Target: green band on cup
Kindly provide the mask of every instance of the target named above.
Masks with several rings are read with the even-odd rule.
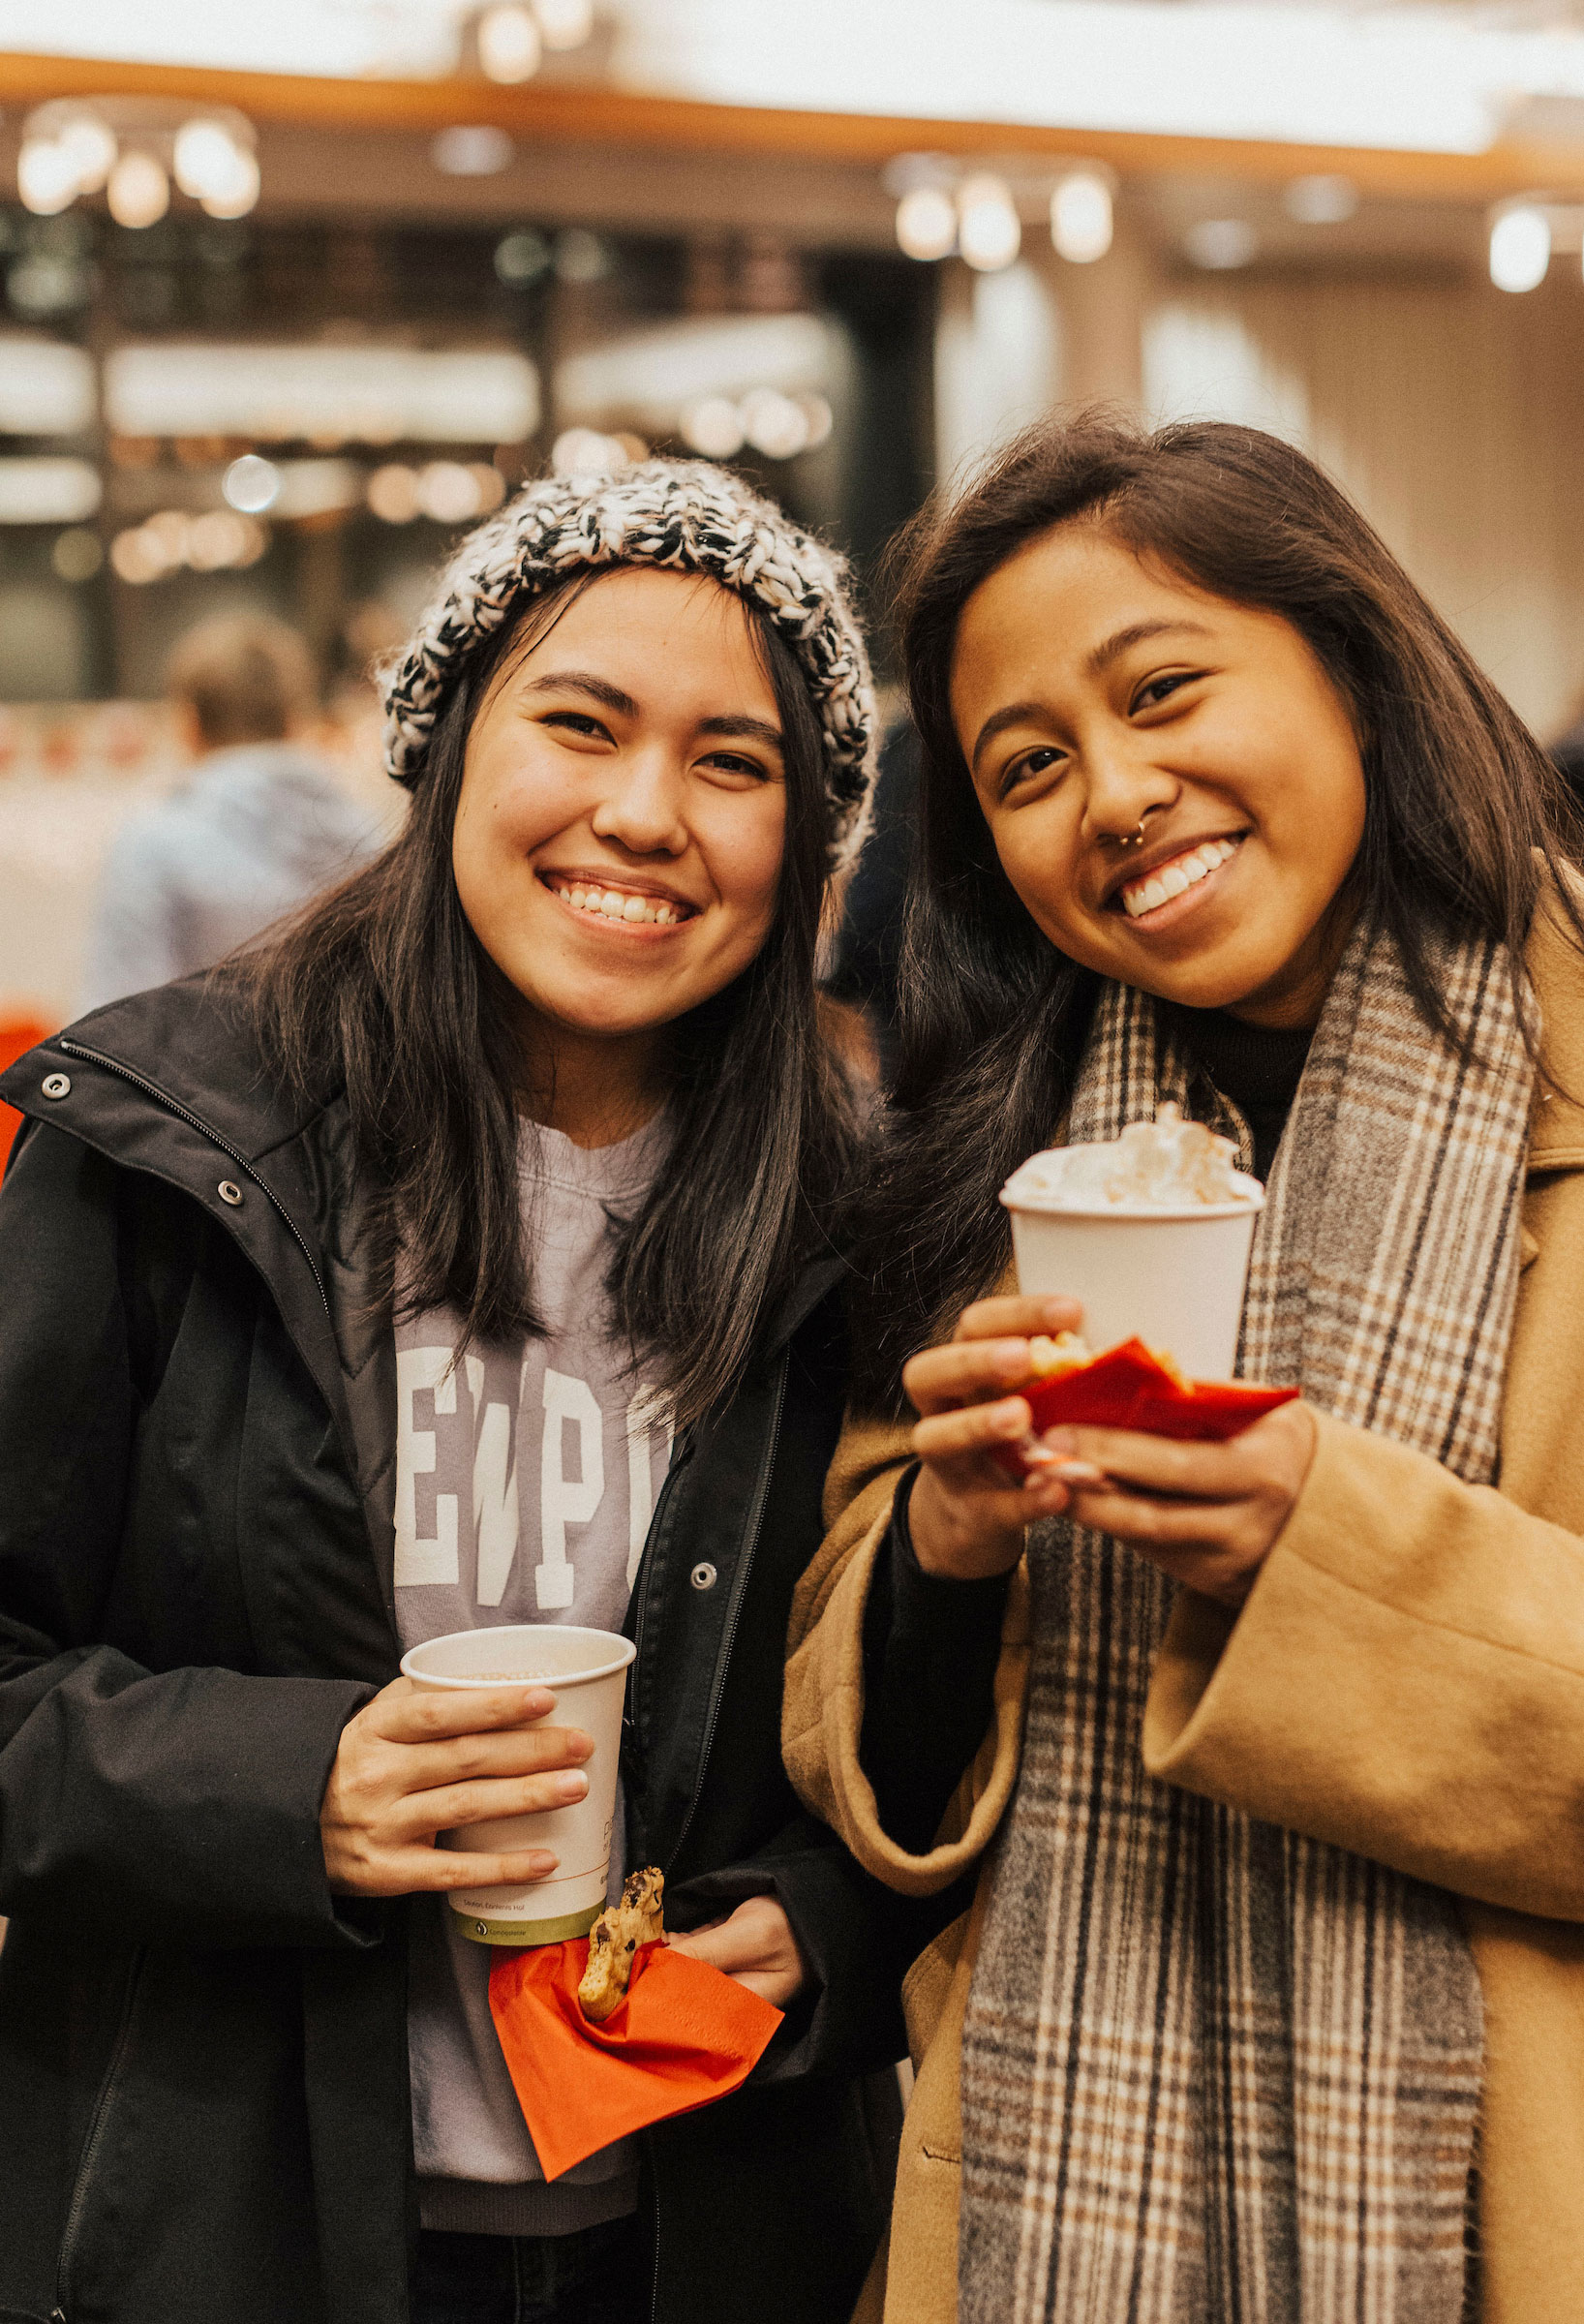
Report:
[[[463,1935],[479,1944],[519,1947],[538,1946],[587,1936],[603,1908],[597,1904],[556,1919],[532,1921],[479,1917],[460,1912],[456,1914]]]

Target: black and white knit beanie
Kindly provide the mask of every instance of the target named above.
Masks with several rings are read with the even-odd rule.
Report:
[[[533,596],[585,567],[653,565],[701,573],[729,588],[762,611],[790,649],[803,673],[824,738],[832,864],[847,861],[861,841],[874,770],[876,712],[866,647],[848,599],[844,563],[730,472],[706,462],[653,460],[606,476],[551,477],[533,483],[462,543],[386,688],[385,764],[394,779],[411,788],[423,779],[435,720],[472,655]]]

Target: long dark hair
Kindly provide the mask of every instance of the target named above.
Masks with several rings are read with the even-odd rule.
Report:
[[[449,1305],[471,1339],[499,1339],[535,1330],[531,1227],[523,1219],[518,1163],[523,1055],[504,984],[467,922],[451,872],[451,842],[471,726],[505,663],[544,636],[573,597],[597,578],[588,571],[527,605],[472,662],[436,722],[426,773],[403,833],[377,861],[311,908],[274,941],[234,963],[272,1067],[292,1087],[319,1100],[344,1089],[360,1172],[374,1206],[382,1297],[391,1298],[399,1253],[404,1313]],[[761,953],[728,988],[670,1027],[672,1146],[654,1186],[630,1219],[616,1219],[609,1283],[617,1331],[642,1350],[685,1422],[728,1396],[743,1372],[760,1323],[821,1240],[853,1149],[854,1113],[846,1079],[819,1032],[813,972],[830,831],[820,729],[797,662],[771,627],[744,600],[778,706],[787,789],[786,834],[774,924]]]
[[[1367,810],[1355,875],[1364,916],[1396,936],[1411,989],[1427,1024],[1445,1038],[1450,1032],[1426,944],[1434,929],[1488,935],[1508,945],[1516,989],[1544,861],[1554,868],[1575,837],[1567,793],[1536,741],[1343,493],[1299,450],[1253,428],[1184,422],[1149,434],[1101,411],[1029,428],[956,501],[928,506],[899,546],[899,595],[908,689],[922,746],[919,826],[908,900],[894,1099],[854,1229],[860,1279],[855,1395],[877,1409],[899,1409],[900,1364],[999,1278],[1011,1246],[997,1189],[1024,1155],[1051,1141],[1067,1104],[1101,980],[1060,954],[1038,930],[1003,873],[959,745],[948,699],[958,622],[972,592],[1027,541],[1074,518],[1093,517],[1134,553],[1152,557],[1213,596],[1281,616],[1308,642],[1350,710],[1361,742]],[[1584,933],[1566,883],[1561,890],[1578,936]]]

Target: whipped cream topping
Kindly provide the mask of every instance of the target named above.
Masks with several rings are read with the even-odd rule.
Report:
[[[1263,1196],[1258,1182],[1236,1169],[1236,1148],[1231,1141],[1182,1117],[1175,1104],[1166,1103],[1153,1122],[1132,1122],[1117,1140],[1051,1148],[1029,1157],[1004,1185],[1001,1198],[1010,1208],[1048,1210],[1175,1211],[1203,1206],[1258,1205]]]

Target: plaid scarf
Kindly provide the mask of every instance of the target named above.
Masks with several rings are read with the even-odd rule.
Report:
[[[1477,2309],[1477,2268],[1466,2249],[1482,2065],[1480,1994],[1453,1898],[1441,1890],[1148,1778],[1140,1759],[1142,1713],[1173,1586],[1124,1544],[1055,1520],[1030,1537],[1035,1645],[1022,1770],[1001,1841],[964,2035],[961,2324],[1452,2324]],[[1519,1256],[1519,1212],[1532,1080],[1500,947],[1444,946],[1434,963],[1453,1023],[1473,1036],[1468,1061],[1429,1033],[1412,1001],[1392,941],[1356,931],[1331,986],[1258,1223],[1238,1364],[1250,1377],[1298,1382],[1317,1408],[1422,1451],[1470,1483],[1492,1479]],[[1160,1033],[1149,995],[1107,987],[1074,1097],[1072,1140],[1109,1139],[1169,1096],[1250,1146],[1243,1123]]]

